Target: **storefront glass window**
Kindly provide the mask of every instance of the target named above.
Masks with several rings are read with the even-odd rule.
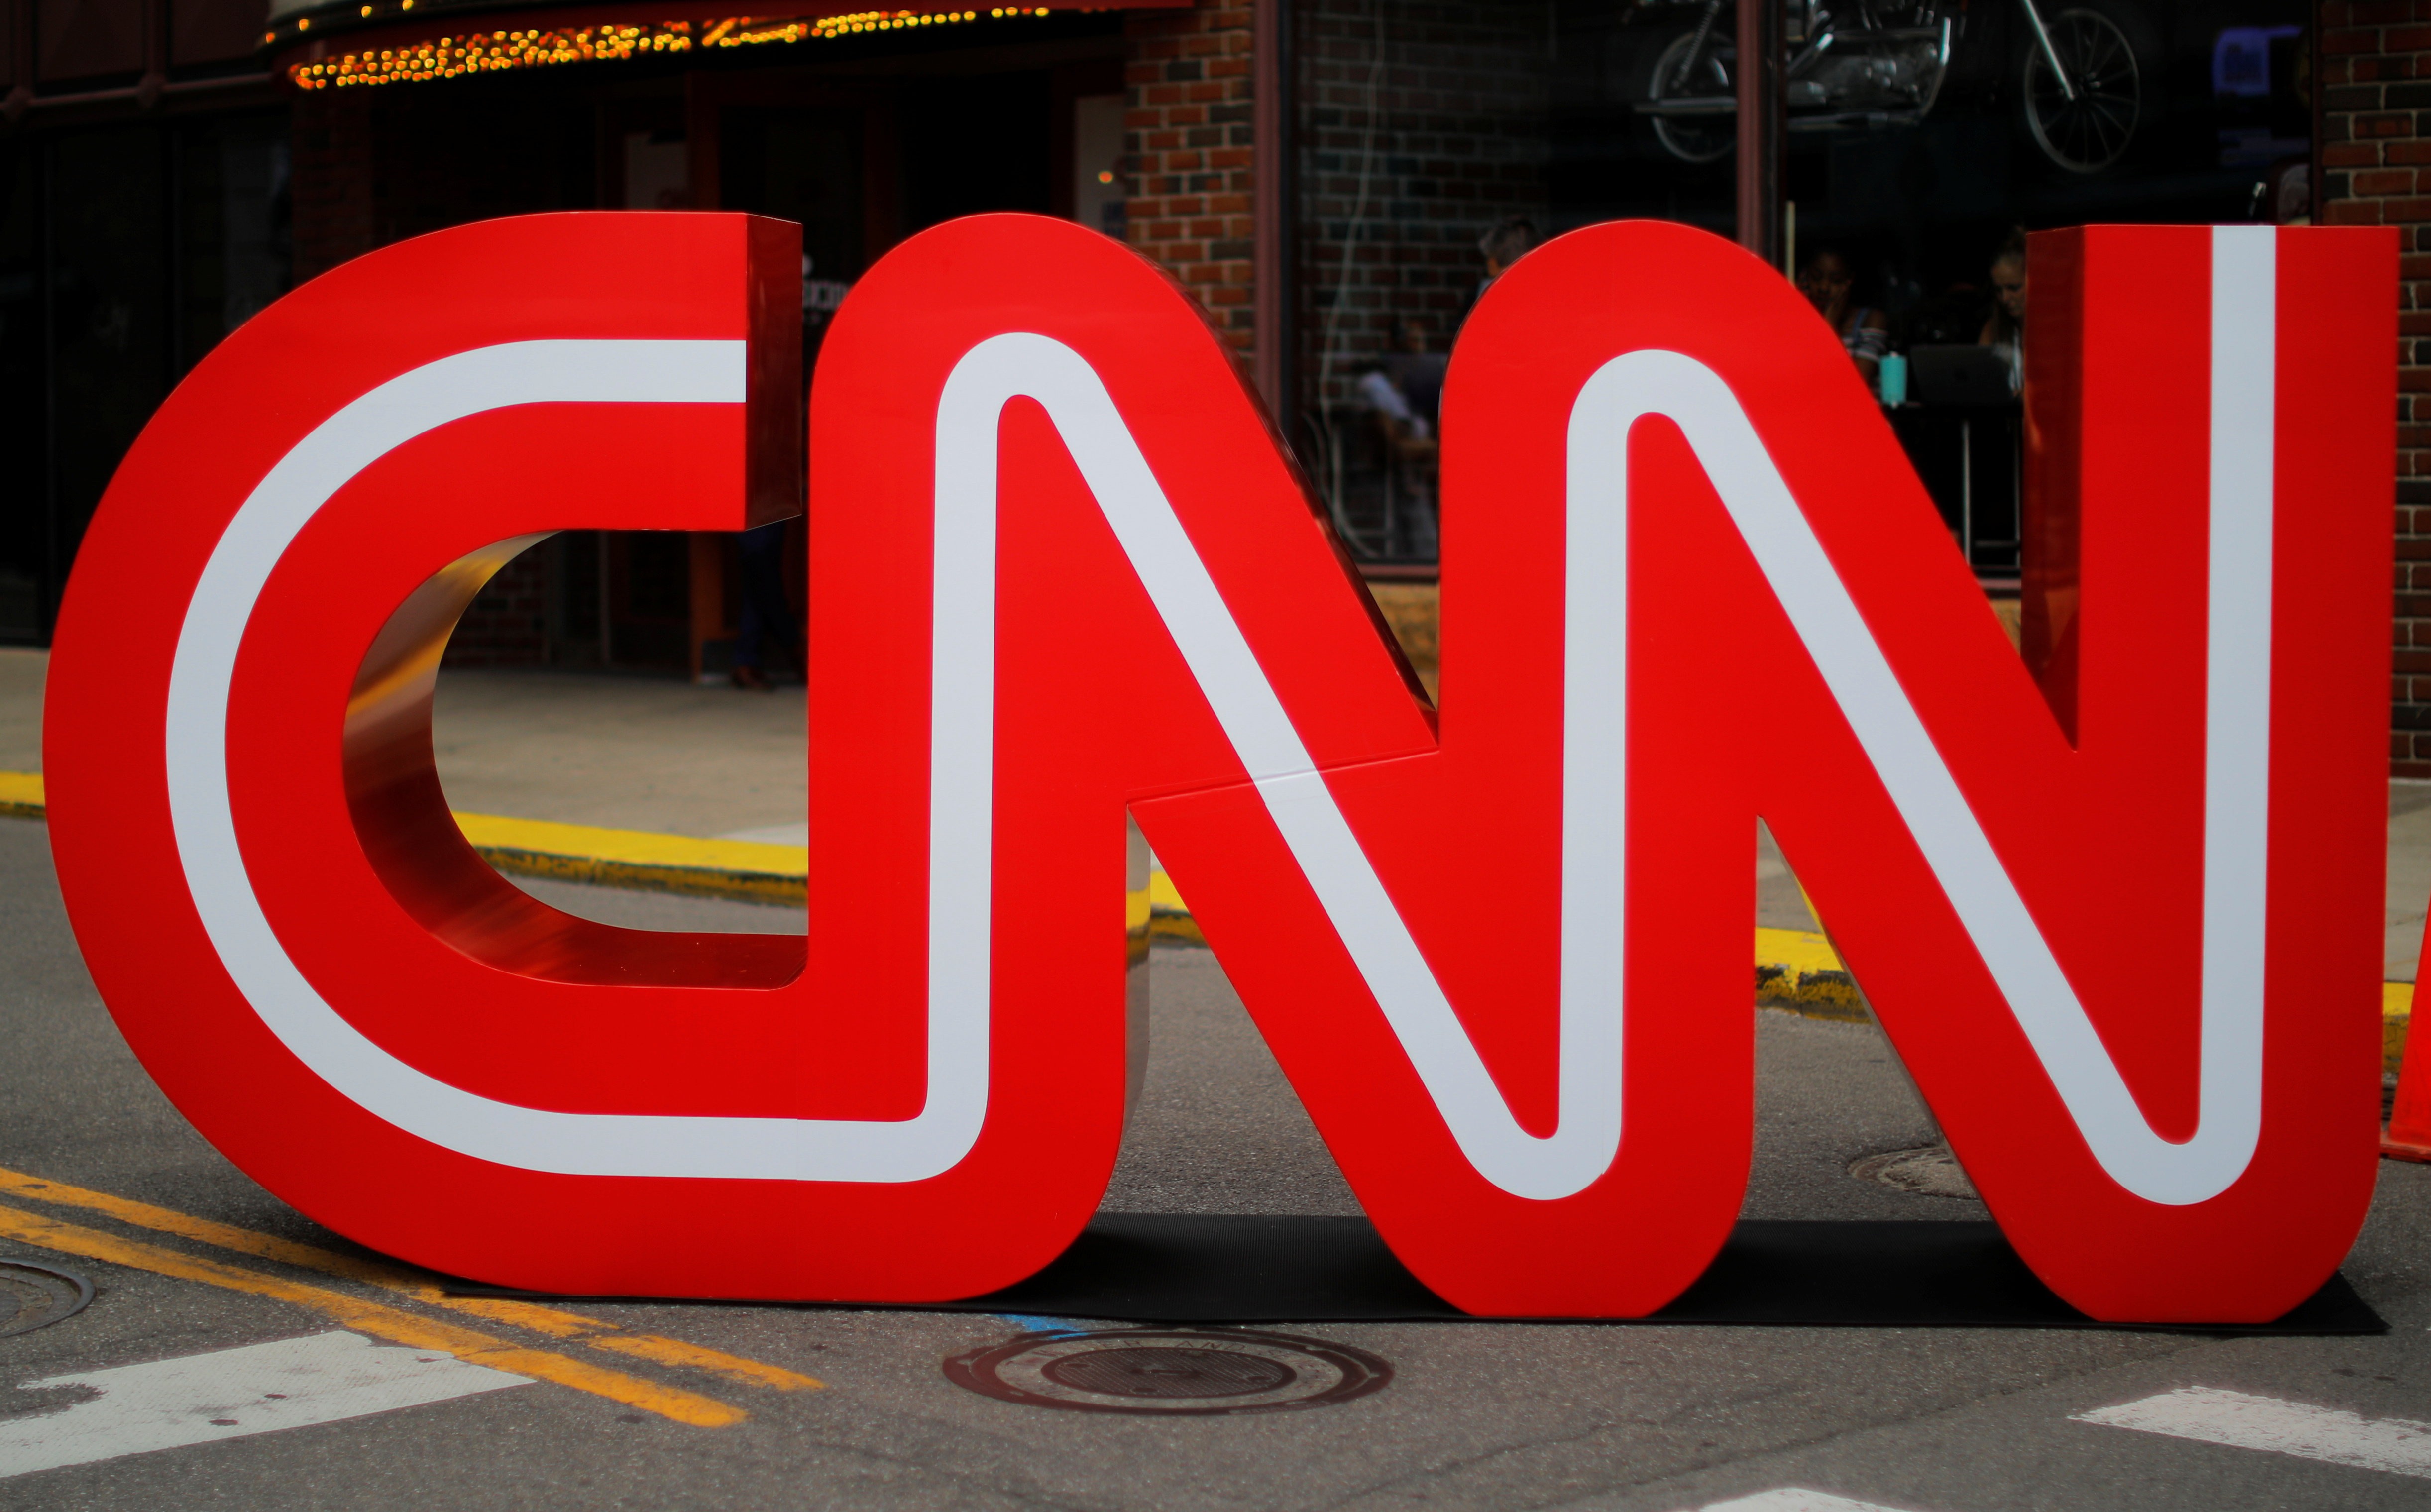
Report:
[[[1374,563],[1420,562],[1433,554],[1432,400],[1457,326],[1493,268],[1535,239],[1604,220],[1651,217],[1735,232],[1735,8],[1719,0],[1295,0],[1293,160],[1298,224],[1294,435],[1354,550]],[[2309,215],[2312,99],[2304,0],[1922,0],[1874,4],[1773,0],[1784,7],[1786,115],[1784,273],[1822,265],[1839,320],[1891,353],[1988,344],[2004,336],[1992,264],[2014,232],[2080,224],[2295,221]],[[1962,417],[1942,389],[1893,418],[1979,574],[2017,571],[2015,419],[2005,399]],[[1977,364],[1928,357],[1936,376]]]
[[[61,562],[69,560],[120,459],[167,391],[170,368],[164,142],[155,128],[128,128],[65,136],[56,143],[50,208],[54,470],[53,523]]]
[[[187,370],[226,335],[288,291],[292,262],[290,244],[291,200],[288,130],[284,118],[270,116],[221,121],[190,130],[179,143],[178,180],[179,299],[177,366]]]
[[[269,114],[19,136],[0,147],[0,642],[46,641],[77,542],[125,453],[176,381],[226,334],[286,291],[290,281],[288,149],[285,116]]]
[[[0,143],[0,642],[22,644],[41,639],[46,623],[44,595],[48,556],[46,520],[40,504],[46,473],[43,372],[45,310],[41,283],[38,158],[23,139]]]
[[[850,282],[863,273],[865,247],[861,112],[857,110],[806,110],[729,109],[723,117],[721,189],[724,206],[801,224],[807,277]]]

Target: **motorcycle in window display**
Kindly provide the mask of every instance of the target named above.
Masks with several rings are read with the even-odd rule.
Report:
[[[2068,0],[2005,0],[2000,11],[1987,6],[1970,17],[1964,0],[1772,0],[1786,8],[1785,93],[1788,126],[1795,130],[1879,127],[1916,124],[1932,112],[1956,63],[1970,63],[1978,79],[1995,71],[2014,96],[2020,127],[2043,158],[2063,171],[2087,175],[2111,167],[2126,153],[2145,108],[2146,85],[2136,42],[2137,17],[2114,4],[2070,4]],[[1656,139],[1669,155],[1692,164],[1718,160],[1735,146],[1736,61],[1735,8],[1725,0],[1676,0],[1658,8],[1694,15],[1656,53],[1635,109],[1650,119]],[[2009,25],[1987,25],[2004,10]]]

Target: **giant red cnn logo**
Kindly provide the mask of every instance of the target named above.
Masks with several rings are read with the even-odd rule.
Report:
[[[2008,644],[1835,337],[1776,274],[1714,238],[1670,225],[1605,225],[1549,244],[1494,286],[1464,330],[1445,392],[1442,705],[1426,703],[1225,349],[1179,290],[1115,242],[1043,219],[982,217],[916,236],[870,273],[832,326],[810,406],[809,939],[626,932],[557,914],[499,880],[456,833],[432,770],[428,711],[439,647],[486,573],[538,533],[566,528],[729,529],[793,511],[802,458],[793,227],[736,215],[545,216],[453,229],[367,256],[293,294],[214,351],[143,434],[85,538],[58,635],[46,751],[61,879],[99,988],[159,1083],[208,1137],[275,1193],[355,1239],[444,1270],[544,1289],[892,1302],[970,1296],[1034,1271],[1074,1238],[1104,1190],[1145,1044],[1124,912],[1127,810],[1162,855],[1367,1212],[1421,1280],[1475,1312],[1620,1316],[1654,1310],[1700,1274],[1737,1216],[1751,1155],[1749,946],[1754,820],[1768,819],[1991,1209],[2032,1267],[2072,1303],[2109,1319],[2274,1318],[2325,1280],[2356,1231],[2372,1185],[2395,251],[2381,232],[2112,227],[2044,238],[2036,260],[2035,484],[2081,532],[2057,551],[2040,687]]]

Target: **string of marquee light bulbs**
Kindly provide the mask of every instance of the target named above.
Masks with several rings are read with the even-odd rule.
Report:
[[[775,20],[743,17],[705,24],[679,22],[636,25],[603,25],[565,30],[537,29],[478,33],[291,65],[287,74],[296,88],[307,90],[433,80],[517,69],[592,61],[613,61],[702,50],[786,43],[1017,18],[1045,18],[1048,8],[998,8],[983,12],[975,9],[942,12],[875,10],[819,17]],[[309,27],[309,18],[296,23],[299,34]],[[400,10],[411,11],[414,0],[404,0]],[[376,8],[366,5],[360,13],[369,18]]]

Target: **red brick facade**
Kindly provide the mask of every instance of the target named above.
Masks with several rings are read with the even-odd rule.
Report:
[[[1132,245],[1165,266],[1204,303],[1223,337],[1246,356],[1253,344],[1251,9],[1248,0],[1200,0],[1192,9],[1134,12],[1126,17],[1127,154],[1127,236]]]
[[[2396,550],[2394,666],[2391,722],[2391,776],[2431,779],[2431,0],[2323,0],[2317,10],[2322,22],[2322,217],[2327,225],[2394,226],[2401,236],[2399,445],[2394,487]]]

